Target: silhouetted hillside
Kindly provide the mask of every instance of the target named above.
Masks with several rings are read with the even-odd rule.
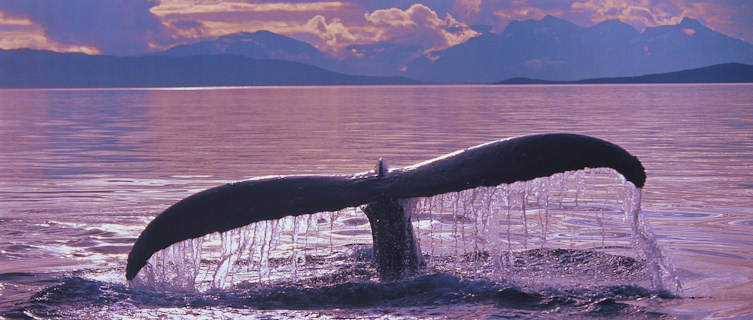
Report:
[[[618,20],[609,20],[590,27],[583,27],[553,16],[547,16],[539,20],[512,21],[502,33],[491,33],[488,26],[475,26],[481,35],[447,49],[429,52],[419,44],[389,43],[353,44],[343,49],[336,57],[324,52],[303,41],[266,31],[226,35],[216,39],[173,47],[162,54],[180,56],[215,54],[236,54],[257,59],[278,59],[306,63],[339,73],[382,76],[404,76],[428,82],[451,83],[489,83],[512,77],[522,77],[563,81],[590,78],[613,77],[626,77],[688,69],[733,62],[753,64],[753,44],[729,37],[706,27],[696,20],[685,17],[679,24],[650,27],[641,32]]]
[[[739,63],[727,63],[702,68],[665,73],[644,75],[633,77],[618,77],[586,79],[574,81],[555,81],[526,78],[512,78],[499,82],[499,84],[609,84],[650,83],[753,83],[753,66]]]
[[[400,75],[399,69],[412,60],[420,56],[425,49],[417,44],[408,45],[385,43],[350,45],[343,50],[337,58],[319,50],[310,44],[293,38],[262,30],[251,33],[243,32],[223,36],[210,40],[175,46],[161,53],[161,55],[182,56],[218,54],[235,54],[257,59],[275,59],[299,62],[309,64],[337,72],[349,74],[384,76],[385,75]]]
[[[329,57],[308,43],[267,31],[262,30],[251,33],[244,32],[222,36],[214,40],[203,41],[191,44],[179,45],[171,48],[160,54],[174,56],[211,55],[224,54],[234,54],[256,59],[272,59],[292,61],[313,65],[324,68],[331,67],[335,62],[334,58]]]
[[[669,72],[725,63],[740,63],[753,64],[753,45],[727,36],[703,26],[697,20],[686,18],[679,24],[647,28],[641,33],[624,23],[615,20],[607,21],[591,27],[582,27],[556,17],[548,16],[540,20],[513,21],[501,34],[487,33],[445,50],[432,52],[430,57],[423,56],[407,64],[406,76],[420,80],[457,83],[492,82],[513,77],[522,77],[568,81],[579,79],[637,75]]]
[[[408,84],[417,82],[410,79],[399,77],[381,77],[355,76],[332,72],[313,66],[296,62],[277,60],[261,60],[235,55],[157,56],[124,57],[106,56],[93,56],[75,53],[59,53],[48,51],[22,49],[20,50],[0,50],[0,87],[11,88],[62,88],[85,87],[165,87],[188,86],[238,86],[261,85],[348,85],[371,84]]]

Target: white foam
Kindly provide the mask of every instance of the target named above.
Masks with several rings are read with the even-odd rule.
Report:
[[[452,272],[473,269],[468,257],[488,255],[495,261],[497,272],[504,277],[506,267],[514,263],[514,253],[534,248],[564,248],[608,250],[644,259],[652,288],[679,291],[680,285],[674,268],[663,254],[647,222],[641,215],[641,189],[636,188],[611,169],[588,169],[494,187],[483,187],[402,202],[413,222],[417,244],[427,261],[427,267]],[[243,283],[264,283],[280,281],[302,281],[332,273],[336,264],[355,263],[344,256],[352,244],[372,244],[368,222],[357,226],[342,224],[345,219],[366,218],[358,208],[347,208],[336,212],[327,212],[256,223],[221,234],[181,242],[155,254],[134,280],[133,285],[172,290],[220,289]]]

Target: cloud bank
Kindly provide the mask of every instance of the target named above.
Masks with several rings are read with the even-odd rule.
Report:
[[[94,48],[102,53],[126,55],[142,53],[150,50],[150,43],[160,42],[166,36],[164,28],[159,18],[148,11],[157,4],[156,0],[76,0],[56,1],[34,0],[1,0],[0,5],[0,11],[4,16],[17,19],[25,18],[33,21],[34,25],[43,30],[44,41],[70,46]]]
[[[512,20],[539,19],[546,15],[552,15],[586,26],[612,19],[619,19],[641,30],[647,27],[679,23],[683,17],[697,18],[712,29],[750,42],[753,38],[753,3],[745,0],[575,0],[568,1],[548,0],[439,0],[420,3],[408,0],[371,1],[259,0],[76,0],[57,1],[38,0],[0,0],[0,49],[28,47],[61,51],[75,51],[121,55],[139,54],[164,49],[172,46],[244,31],[266,30],[291,36],[310,42],[322,50],[337,55],[350,45],[364,45],[382,43],[418,45],[426,52],[461,43],[478,34],[473,26],[483,25],[495,32],[501,32]]]

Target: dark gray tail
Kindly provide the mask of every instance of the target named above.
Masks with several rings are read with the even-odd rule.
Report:
[[[215,187],[190,196],[169,207],[152,221],[140,235],[129,254],[126,275],[127,280],[132,280],[154,253],[178,242],[216,232],[222,232],[263,220],[279,219],[286,216],[308,214],[325,211],[333,211],[375,202],[380,199],[400,199],[430,196],[484,186],[492,186],[548,176],[560,172],[590,168],[606,167],[615,169],[638,188],[643,187],[646,178],[645,171],[639,160],[617,145],[597,138],[572,134],[541,134],[495,141],[456,152],[405,168],[385,170],[381,164],[375,172],[352,175],[285,176],[247,181]]]

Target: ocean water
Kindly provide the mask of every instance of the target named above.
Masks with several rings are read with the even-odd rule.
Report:
[[[447,86],[290,87],[66,90],[0,90],[0,317],[7,318],[371,318],[565,318],[608,317],[631,318],[753,318],[753,84],[711,85]],[[652,274],[652,259],[632,241],[631,222],[624,218],[636,191],[609,170],[576,171],[528,182],[411,200],[413,226],[426,264],[421,274],[401,281],[380,282],[371,263],[369,222],[357,208],[254,224],[239,230],[208,236],[159,253],[161,264],[143,284],[126,282],[124,275],[127,254],[144,226],[169,205],[195,192],[224,183],[268,175],[364,172],[373,169],[380,156],[392,167],[406,166],[463,148],[501,138],[548,132],[568,132],[590,135],[616,143],[641,159],[649,178],[640,193],[640,214],[662,254],[661,285]]]

